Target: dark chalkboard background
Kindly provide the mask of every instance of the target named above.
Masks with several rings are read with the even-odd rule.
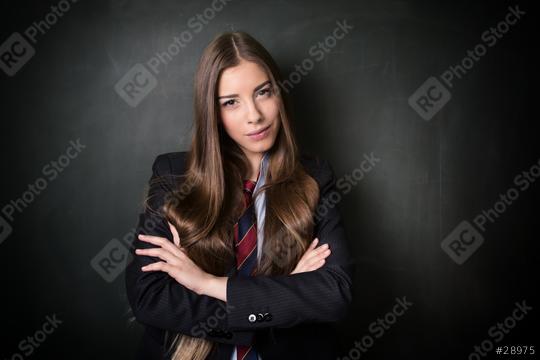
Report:
[[[129,323],[121,263],[107,273],[96,270],[92,263],[114,248],[123,249],[137,220],[154,157],[163,152],[187,150],[192,120],[191,85],[196,64],[206,44],[221,30],[246,30],[264,44],[294,84],[290,90],[295,106],[296,126],[302,148],[330,161],[339,179],[355,174],[359,182],[339,194],[343,220],[357,264],[354,306],[349,317],[336,326],[344,357],[370,359],[421,358],[441,359],[498,358],[492,349],[486,357],[474,346],[538,345],[536,275],[538,230],[539,161],[536,90],[532,8],[528,2],[328,1],[230,1],[209,20],[211,1],[79,1],[51,16],[50,1],[6,1],[1,4],[2,56],[11,51],[16,57],[0,70],[2,109],[2,170],[0,263],[3,311],[1,323],[0,358],[23,359],[19,343],[29,336],[38,338],[30,358],[127,359],[133,357],[142,327]],[[150,71],[153,89],[145,88],[130,100],[114,87],[142,67]],[[340,20],[354,27],[325,52],[310,52],[310,48],[329,37]],[[176,55],[153,63],[181,33],[188,40]],[[469,69],[449,85],[441,75],[464,60]],[[427,93],[435,106],[450,98],[440,110],[421,114],[408,102],[425,104]],[[519,301],[533,308],[521,321],[508,320]],[[481,35],[495,25],[507,31],[488,46]],[[525,14],[513,25],[499,24],[516,4]],[[503,321],[511,328],[503,339],[491,337],[490,328]],[[55,315],[62,323],[43,339],[38,331]],[[413,303],[400,317],[390,314],[399,297]],[[463,248],[453,260],[441,245],[444,239]],[[472,62],[466,52],[484,44],[485,53]],[[477,217],[493,208],[490,218],[481,230]],[[199,13],[208,24],[197,28],[191,19]],[[361,164],[366,155],[378,159],[369,167]],[[499,196],[507,194],[514,198],[502,207]],[[85,145],[74,154],[70,140]],[[426,81],[431,81],[420,94],[416,90]],[[394,324],[376,325],[379,318]],[[530,180],[519,174],[531,170]],[[34,184],[42,190],[28,191]]]

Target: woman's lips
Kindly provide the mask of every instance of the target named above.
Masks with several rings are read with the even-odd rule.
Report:
[[[265,127],[253,132],[248,133],[247,135],[249,136],[258,134],[267,129],[270,125],[269,125]]]
[[[264,138],[268,135],[271,125],[268,125],[268,126],[262,129],[257,132],[246,135],[251,139],[254,140],[260,140]]]

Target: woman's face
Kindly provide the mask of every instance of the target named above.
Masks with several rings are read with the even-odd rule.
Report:
[[[221,75],[218,86],[218,103],[222,124],[227,133],[240,147],[248,158],[257,157],[272,147],[274,143],[280,126],[279,107],[279,100],[264,69],[255,63],[242,60],[239,65],[224,70]]]

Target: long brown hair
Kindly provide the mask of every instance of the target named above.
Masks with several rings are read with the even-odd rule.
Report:
[[[199,62],[194,81],[194,127],[190,149],[188,153],[186,169],[167,198],[162,209],[164,215],[176,228],[179,234],[181,246],[185,248],[190,258],[206,272],[223,277],[235,262],[233,226],[241,215],[242,181],[248,176],[249,162],[242,150],[227,134],[221,123],[217,95],[218,83],[222,72],[226,69],[238,65],[241,59],[259,64],[267,73],[274,93],[278,97],[280,127],[274,144],[269,151],[269,165],[265,184],[253,197],[266,190],[266,210],[264,232],[265,239],[260,262],[253,275],[268,275],[291,274],[313,237],[315,208],[319,198],[319,189],[316,181],[307,174],[300,162],[298,149],[293,130],[290,104],[281,86],[281,76],[277,65],[266,49],[250,35],[241,31],[221,33],[207,46]],[[170,349],[177,343],[171,360],[205,359],[215,344],[211,341],[178,333]]]

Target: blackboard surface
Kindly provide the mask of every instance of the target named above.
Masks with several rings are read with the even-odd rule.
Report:
[[[335,327],[344,359],[430,358],[435,359],[496,359],[495,346],[537,345],[537,328],[538,203],[540,167],[536,112],[533,28],[533,9],[528,2],[326,1],[253,1],[231,0],[212,6],[212,1],[96,1],[58,2],[7,1],[1,5],[2,43],[1,95],[2,103],[2,171],[0,267],[4,308],[0,357],[12,360],[32,349],[32,358],[127,359],[134,356],[142,327],[130,322],[121,264],[108,273],[97,271],[94,263],[106,252],[129,243],[156,154],[188,150],[192,120],[192,82],[196,64],[206,44],[222,30],[245,30],[259,40],[279,63],[294,104],[297,133],[302,149],[330,161],[341,184],[339,205],[356,263],[354,304],[349,316]],[[138,72],[145,76],[145,85],[128,83]],[[42,338],[47,323],[54,328]]]

